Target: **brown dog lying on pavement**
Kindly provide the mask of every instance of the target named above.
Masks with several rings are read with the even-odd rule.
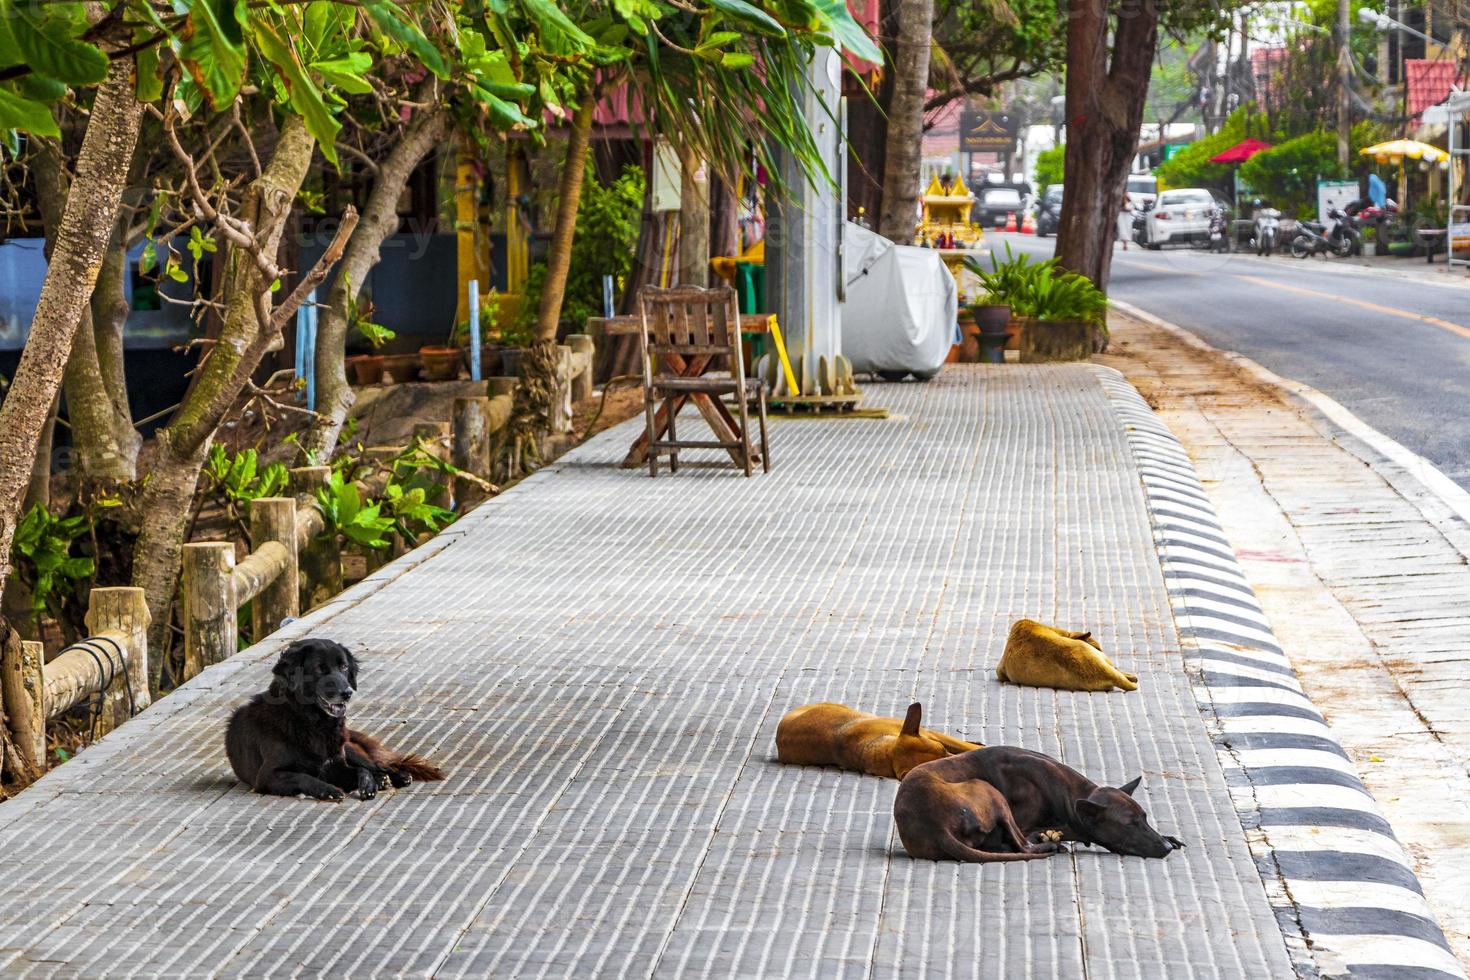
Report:
[[[900,838],[908,854],[917,859],[981,862],[1021,861],[1042,858],[1065,848],[1059,841],[1094,842],[1117,854],[1161,858],[1183,845],[1177,838],[1162,836],[1149,824],[1145,812],[1131,797],[1142,777],[1119,788],[1099,786],[1075,770],[1046,755],[1015,747],[994,746],[917,766],[902,779],[893,809]]]
[[[925,762],[971,751],[982,746],[919,727],[922,709],[919,702],[910,705],[904,720],[880,717],[835,703],[819,703],[798,707],[784,716],[778,726],[776,737],[778,758],[781,763],[799,765],[834,766],[887,778],[902,778],[914,767]]]
[[[1058,629],[1027,619],[1022,619],[1013,624],[1008,636],[1004,652],[996,671],[999,680],[1021,685],[1083,691],[1108,691],[1116,687],[1124,691],[1137,690],[1137,676],[1120,671],[1102,652],[1100,645],[1090,632],[1076,632]]]

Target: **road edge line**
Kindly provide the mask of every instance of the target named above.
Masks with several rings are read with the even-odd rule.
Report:
[[[1470,526],[1470,494],[1447,476],[1433,463],[1365,422],[1336,400],[1307,384],[1280,376],[1247,356],[1215,347],[1192,332],[1129,303],[1109,298],[1109,304],[1125,314],[1163,330],[1200,351],[1223,357],[1253,376],[1259,381],[1306,403],[1334,424],[1385,458],[1399,466],[1426,491]]]

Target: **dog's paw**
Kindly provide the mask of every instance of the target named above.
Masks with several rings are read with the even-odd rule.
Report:
[[[1036,854],[1047,854],[1068,853],[1069,850],[1066,844],[1059,841],[1045,840],[1028,846],[1028,852]]]
[[[369,800],[376,796],[379,788],[378,779],[372,772],[366,769],[357,769],[357,792],[361,800]]]
[[[1175,849],[1184,849],[1186,845],[1184,842],[1177,838],[1172,836],[1165,836],[1162,838]]]
[[[389,775],[389,779],[393,787],[398,788],[403,788],[411,784],[413,780],[411,775],[401,770],[390,770]]]
[[[335,787],[326,787],[316,792],[315,798],[321,801],[332,802],[341,802],[345,797],[343,791]]]

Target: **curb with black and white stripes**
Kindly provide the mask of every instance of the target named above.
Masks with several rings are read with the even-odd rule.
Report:
[[[1241,570],[1185,449],[1120,373],[1106,368],[1094,369],[1122,421],[1140,471],[1173,612],[1198,703],[1224,769],[1235,806],[1298,970],[1305,976],[1447,980],[1466,977],[1436,921],[1407,856],[1348,757],[1301,686]]]

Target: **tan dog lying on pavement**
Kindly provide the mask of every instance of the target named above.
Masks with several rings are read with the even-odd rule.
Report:
[[[776,736],[778,758],[781,763],[799,765],[834,766],[887,778],[903,778],[909,770],[922,763],[970,751],[981,746],[920,727],[922,705],[917,702],[910,705],[904,720],[880,717],[835,703],[820,703],[803,706],[789,712],[779,723]]]
[[[1137,690],[1137,676],[1120,671],[1102,652],[1100,646],[1090,632],[1075,632],[1057,629],[1024,618],[1016,622],[1011,628],[1001,660],[996,669],[998,680],[1022,685],[1084,691],[1108,691],[1115,687],[1125,691]]]

